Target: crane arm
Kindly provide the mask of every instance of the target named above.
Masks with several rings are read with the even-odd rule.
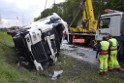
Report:
[[[96,32],[97,25],[97,21],[95,20],[94,13],[93,9],[92,0],[85,0],[85,11],[84,9],[82,19],[86,19],[87,17],[88,21],[88,26],[87,27],[89,32]]]
[[[94,18],[93,6],[92,5],[92,0],[86,0],[85,4],[86,6],[86,10],[88,19],[92,20],[96,20]]]

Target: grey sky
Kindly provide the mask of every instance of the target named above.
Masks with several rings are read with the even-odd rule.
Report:
[[[44,9],[45,3],[46,0],[0,0],[0,14],[2,21],[1,23],[0,21],[0,26],[5,26],[20,25],[26,25],[32,22],[33,18],[34,18],[40,15],[41,11],[45,10]],[[54,2],[54,0],[47,0],[47,6],[46,4],[47,9],[48,7],[52,7],[52,5]],[[64,2],[66,0],[55,0],[56,3]]]

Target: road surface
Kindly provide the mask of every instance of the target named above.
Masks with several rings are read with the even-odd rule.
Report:
[[[90,48],[76,46],[67,44],[66,40],[65,42],[64,40],[63,42],[60,49],[61,49],[60,53],[65,55],[68,56],[75,58],[79,60],[86,61],[90,63],[97,64],[98,64],[98,61],[96,59],[96,51],[94,51]]]

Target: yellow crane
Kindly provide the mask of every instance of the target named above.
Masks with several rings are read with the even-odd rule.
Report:
[[[97,26],[97,22],[94,17],[94,13],[92,4],[92,0],[86,0],[82,2],[85,2],[83,3],[82,4],[83,8],[84,6],[82,13],[82,25],[81,25],[77,28],[70,28],[70,31],[75,33],[78,32],[82,32],[86,33],[87,31],[87,33],[91,32],[95,33],[96,31]],[[84,25],[83,26],[83,24],[84,24]],[[85,28],[86,28],[86,29],[85,30]]]
[[[95,41],[95,37],[97,26],[97,20],[95,20],[94,13],[93,9],[92,0],[83,0],[82,3],[82,9],[83,7],[82,11],[83,9],[82,13],[81,24],[79,26],[75,27],[69,27],[69,29],[68,38],[67,38],[69,43],[71,44],[74,43],[82,43],[80,44],[85,43],[89,45],[90,45],[90,44],[94,39]]]
[[[84,30],[83,26],[82,26],[75,28],[70,28],[71,33],[70,31],[68,34],[68,41],[70,44],[77,43],[81,43],[81,45],[85,43],[86,44],[91,46],[96,43],[95,41],[99,42],[100,41],[101,41],[103,37],[105,37],[109,34],[113,35],[117,40],[120,46],[119,45],[118,56],[119,54],[118,58],[124,59],[124,31],[124,12],[108,9],[104,11],[108,13],[106,13],[101,15],[100,16],[97,23],[97,20],[95,20],[94,15],[92,3],[92,0],[85,0],[83,1],[84,3],[83,9],[84,7],[82,14],[82,21],[87,21],[87,25],[86,30]]]
[[[89,32],[96,32],[97,24],[97,22],[94,17],[94,13],[92,4],[92,0],[86,0],[85,5],[86,3],[86,13],[87,17],[89,20],[88,24],[89,22],[88,26],[89,30],[88,28]]]

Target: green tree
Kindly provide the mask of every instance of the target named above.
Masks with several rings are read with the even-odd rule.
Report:
[[[40,13],[42,14],[38,17],[33,20],[36,21],[42,18],[52,14],[54,12],[55,12],[59,15],[65,20],[66,20],[68,24],[71,24],[72,20],[75,16],[77,12],[81,10],[81,4],[80,4],[82,0],[77,0],[79,1],[75,0],[67,0],[66,2],[58,4],[55,4],[51,9],[47,9]],[[77,15],[77,16],[73,24],[73,26],[76,26],[79,19],[80,18],[81,18],[81,13],[79,13],[80,15]]]
[[[71,23],[73,27],[76,27],[79,20],[80,21],[82,18],[82,12],[83,6],[81,5],[82,1],[83,0],[65,0],[67,1],[62,3],[56,4],[54,4],[52,8],[47,9],[40,13],[42,14],[38,17],[34,19],[36,21],[49,15],[50,15],[54,12],[55,12],[65,20],[70,26]],[[104,10],[109,8],[110,9],[122,11],[124,11],[124,0],[92,0],[94,13],[96,19],[99,15],[100,15],[104,13]],[[74,19],[74,21],[72,20]],[[73,21],[73,24],[72,22]]]
[[[124,11],[124,0],[109,0],[106,6],[106,8],[108,8],[120,11]]]

